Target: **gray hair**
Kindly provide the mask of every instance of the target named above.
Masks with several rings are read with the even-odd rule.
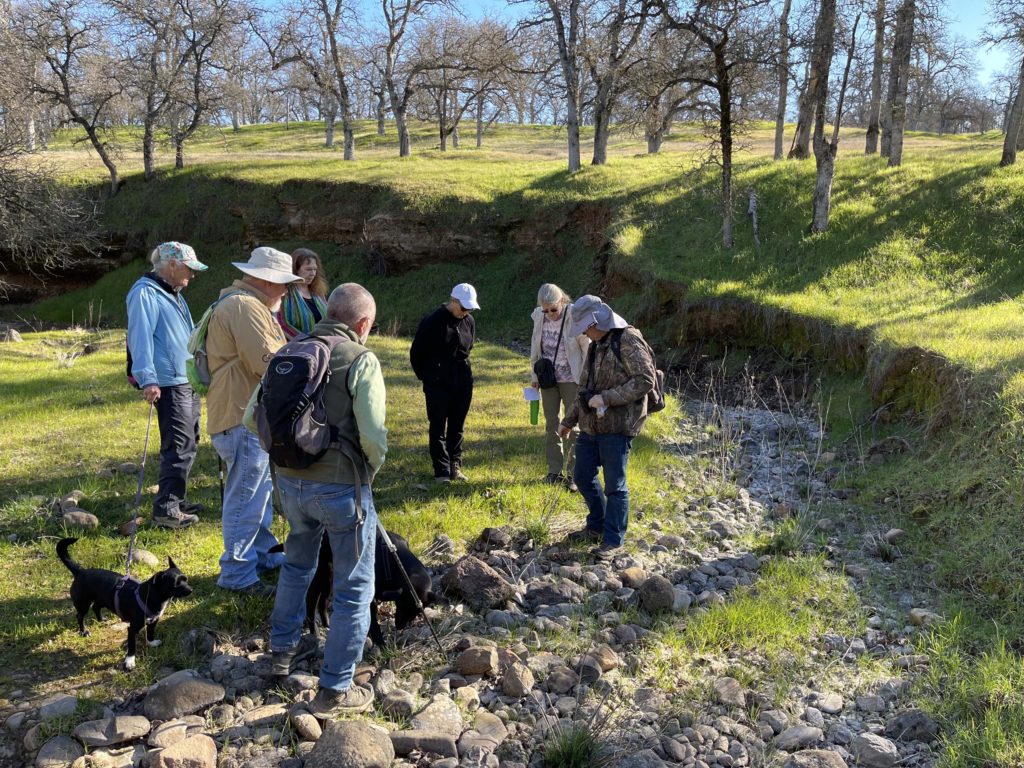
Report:
[[[331,293],[328,302],[327,313],[330,318],[345,324],[351,328],[356,323],[363,318],[367,317],[373,320],[376,314],[376,305],[372,294],[362,286],[356,283],[344,283],[335,288]]]
[[[546,283],[541,286],[537,295],[537,302],[538,306],[545,304],[569,304],[571,301],[571,297],[557,285],[552,283]]]
[[[153,267],[154,272],[162,276],[165,272],[172,260],[165,260],[161,258],[160,248],[158,246],[152,250],[149,256],[149,260]]]

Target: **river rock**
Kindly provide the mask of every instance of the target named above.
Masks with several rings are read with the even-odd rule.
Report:
[[[617,764],[617,768],[663,768],[665,765],[664,761],[651,749],[643,749],[628,755],[620,760]]]
[[[623,585],[630,588],[637,589],[647,580],[648,576],[647,572],[642,568],[635,566],[625,568],[618,573]]]
[[[778,749],[786,751],[794,751],[822,742],[824,735],[822,729],[807,725],[796,725],[787,729],[777,736],[774,743]]]
[[[135,563],[140,563],[153,568],[158,568],[160,564],[160,560],[157,556],[145,549],[133,549],[132,554],[132,561]]]
[[[482,612],[492,608],[499,608],[515,594],[512,586],[496,571],[488,565],[472,555],[467,555],[456,562],[445,574],[442,580],[442,586],[446,592],[459,598],[477,612]]]
[[[513,663],[506,670],[502,678],[502,691],[505,695],[517,698],[521,698],[527,695],[536,683],[533,674],[528,667],[520,663]]]
[[[134,740],[142,737],[149,733],[151,725],[147,718],[139,716],[116,716],[110,718],[84,722],[77,726],[74,731],[74,736],[86,746],[91,747],[99,747],[115,745]]]
[[[458,753],[455,738],[450,734],[424,730],[403,730],[399,731],[392,731],[389,735],[396,754],[401,755],[407,755],[414,750],[439,754],[445,757],[458,758]]]
[[[885,734],[891,738],[903,741],[919,741],[928,742],[934,740],[938,733],[938,725],[934,720],[920,709],[913,709],[900,713],[889,719],[886,725]]]
[[[930,626],[941,619],[938,613],[922,608],[915,608],[909,611],[909,618],[910,622],[913,626],[924,627]]]
[[[154,748],[163,749],[186,739],[188,735],[188,724],[184,721],[178,719],[165,722],[154,728],[147,739],[147,745]]]
[[[40,704],[39,711],[39,716],[42,721],[46,722],[57,718],[73,715],[78,704],[78,699],[74,696],[66,694],[57,694],[46,699]]]
[[[156,768],[217,768],[217,752],[216,745],[212,738],[204,734],[199,734],[187,738],[168,747],[158,753],[152,765]]]
[[[600,644],[587,654],[595,659],[603,672],[608,672],[615,669],[619,666],[619,658],[613,649],[609,646],[605,644]]]
[[[287,718],[287,708],[282,704],[273,704],[257,707],[248,711],[243,716],[243,724],[254,728],[259,727],[275,727],[284,723]]]
[[[457,738],[462,731],[464,726],[461,713],[457,705],[449,698],[443,694],[436,694],[425,707],[411,718],[410,723],[413,729],[443,733]]]
[[[79,508],[73,508],[63,513],[62,518],[64,525],[70,528],[76,528],[84,530],[96,530],[100,524],[98,518],[91,513]]]
[[[746,696],[740,683],[732,677],[725,677],[717,680],[713,683],[713,689],[715,700],[724,705],[729,707],[746,708]]]
[[[317,741],[322,736],[323,730],[317,718],[307,711],[303,710],[297,710],[291,714],[290,719],[293,728],[300,738],[307,741]]]
[[[815,703],[818,709],[825,714],[836,715],[840,713],[844,706],[844,701],[842,696],[834,692],[830,692],[819,696],[815,699]]]
[[[824,750],[807,750],[790,755],[783,764],[781,768],[848,768],[847,762],[836,752]]]
[[[226,690],[219,684],[199,676],[195,670],[181,670],[162,679],[152,686],[146,696],[144,703],[145,714],[152,720],[169,720],[199,711],[224,699]]]
[[[565,666],[559,666],[552,669],[548,677],[545,681],[545,685],[551,693],[562,694],[569,693],[580,681],[579,675],[571,669]]]
[[[642,607],[650,613],[658,613],[672,610],[676,597],[674,587],[671,581],[664,576],[655,574],[646,579],[639,588],[639,596]]]
[[[84,755],[84,750],[81,744],[67,736],[57,736],[46,741],[39,750],[34,765],[38,768],[66,768],[73,762]]]
[[[19,331],[10,327],[4,328],[0,336],[0,340],[9,343],[20,343],[24,341]]]
[[[462,675],[497,675],[499,663],[497,650],[493,647],[482,647],[478,646],[468,648],[457,657],[454,666],[455,671]]]
[[[459,738],[457,744],[458,755],[464,756],[474,748],[478,748],[485,753],[493,752],[508,736],[508,730],[499,717],[487,711],[479,711],[475,718],[473,728],[464,732]]]
[[[416,700],[414,695],[408,691],[401,689],[394,689],[384,696],[381,702],[381,711],[387,717],[393,720],[400,720],[410,717],[415,710],[416,704]]]
[[[859,764],[871,768],[890,768],[899,762],[899,752],[895,744],[887,738],[870,733],[861,733],[853,740],[851,751],[856,757]]]
[[[353,720],[349,721],[328,721],[324,732],[305,760],[305,768],[388,768],[395,756],[395,749],[386,731],[363,721]]]

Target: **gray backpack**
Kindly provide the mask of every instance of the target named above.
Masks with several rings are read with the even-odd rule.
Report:
[[[331,445],[337,443],[337,427],[328,424],[323,397],[331,375],[330,367],[331,353],[338,344],[351,342],[346,337],[334,336],[323,337],[307,335],[296,338],[284,345],[270,361],[259,386],[254,414],[261,446],[276,466],[303,470],[320,459]]]

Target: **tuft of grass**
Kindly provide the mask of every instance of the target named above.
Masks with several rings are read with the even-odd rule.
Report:
[[[607,763],[608,759],[602,760],[602,753],[607,751],[601,739],[596,736],[586,722],[576,722],[563,727],[560,722],[558,726],[553,728],[547,739],[543,751],[543,765],[547,768],[597,768]]]

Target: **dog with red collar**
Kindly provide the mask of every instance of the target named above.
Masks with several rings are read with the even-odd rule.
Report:
[[[64,538],[56,546],[57,555],[74,577],[69,593],[75,608],[81,636],[90,636],[83,622],[91,607],[98,621],[102,619],[101,610],[105,608],[129,624],[125,668],[131,671],[136,665],[137,636],[145,627],[148,646],[157,646],[162,641],[155,639],[155,626],[171,599],[188,597],[193,591],[186,576],[180,571],[171,558],[167,558],[170,566],[142,582],[106,569],[86,568],[71,559],[68,550],[77,538]]]

